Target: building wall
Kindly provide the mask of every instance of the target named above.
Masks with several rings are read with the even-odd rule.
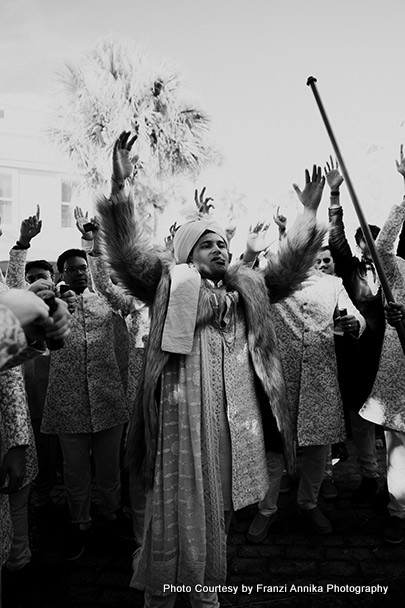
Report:
[[[81,199],[74,189],[62,188],[62,182],[70,184],[74,178],[66,173],[63,162],[52,148],[45,133],[49,112],[44,102],[39,98],[0,95],[0,215],[3,215],[1,223],[3,234],[0,240],[0,261],[8,259],[8,252],[18,239],[21,221],[36,212],[36,206],[40,204],[40,213],[43,224],[42,231],[33,241],[28,253],[28,259],[41,259],[55,260],[64,249],[80,246],[80,235],[75,226],[73,211],[75,205],[80,205],[86,210],[91,210],[91,205]],[[10,193],[3,187],[11,184],[12,192],[12,201],[9,213],[5,213],[3,196]],[[65,201],[64,210],[64,223],[70,219],[71,226],[62,226],[62,193],[68,194],[69,201]]]

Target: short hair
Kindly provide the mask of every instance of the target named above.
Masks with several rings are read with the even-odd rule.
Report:
[[[325,251],[327,250],[331,252],[331,249],[329,245],[327,244],[320,247],[319,252]]]
[[[61,275],[64,271],[64,264],[67,259],[74,257],[81,257],[87,262],[87,256],[85,250],[75,249],[69,249],[60,254],[57,260],[57,269]]]
[[[26,263],[25,268],[25,275],[28,273],[31,268],[39,268],[50,272],[50,273],[53,278],[55,274],[53,265],[49,262],[45,260],[41,259],[42,260],[36,260]]]
[[[358,227],[358,228],[355,233],[354,237],[357,245],[359,246],[361,240],[365,240],[363,232],[361,227]],[[376,239],[381,229],[377,226],[368,224],[371,233],[374,240]]]

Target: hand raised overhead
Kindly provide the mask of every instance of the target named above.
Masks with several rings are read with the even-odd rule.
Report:
[[[396,164],[397,170],[404,178],[405,180],[405,160],[403,152],[403,144],[401,144],[400,147],[400,160],[395,160]]]
[[[173,222],[175,223],[171,225],[169,229],[169,235],[164,238],[165,245],[167,250],[169,250],[172,254],[174,251],[174,246],[173,242],[176,231],[180,228],[180,224],[179,226],[177,226],[177,222]]]
[[[281,206],[278,206],[275,214],[273,214],[273,219],[277,226],[278,226],[279,232],[281,234],[282,234],[286,231],[287,221],[287,217],[279,213],[280,207]]]
[[[131,132],[123,131],[114,144],[112,162],[112,179],[118,182],[120,182],[132,176],[136,171],[136,166],[139,159],[139,155],[130,156],[133,145],[138,137],[137,133],[131,138]]]
[[[195,191],[194,200],[198,211],[201,216],[210,215],[210,210],[215,208],[213,204],[209,201],[215,200],[211,197],[204,198],[206,189],[206,187],[203,187],[199,195],[197,188]]]
[[[259,253],[264,250],[267,246],[265,242],[267,235],[267,231],[270,225],[271,224],[260,221],[254,227],[250,226],[248,235],[246,243],[246,250],[250,252]]]
[[[83,239],[88,241],[93,240],[94,237],[93,230],[85,230],[86,225],[90,224],[94,225],[94,220],[88,218],[88,212],[84,213],[80,206],[76,206],[74,210],[74,217],[76,221],[76,226],[81,234]]]
[[[305,171],[305,188],[301,191],[297,184],[293,183],[293,187],[305,209],[315,214],[321,201],[323,190],[325,183],[325,178],[322,174],[321,167],[313,166],[312,177],[307,169]]]
[[[21,245],[28,246],[32,238],[33,238],[41,232],[42,226],[42,220],[40,220],[40,208],[37,204],[37,209],[35,215],[29,217],[21,221],[20,234],[18,241]]]
[[[339,167],[338,162],[333,160],[332,156],[330,156],[330,162],[326,162],[326,166],[324,168],[326,179],[331,191],[338,191],[340,187],[344,180],[343,177],[339,171]]]
[[[228,244],[228,248],[229,246],[231,241],[235,235],[236,231],[236,226],[232,223],[231,222],[226,226],[225,231],[226,237]]]

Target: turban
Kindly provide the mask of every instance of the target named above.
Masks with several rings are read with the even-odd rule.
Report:
[[[187,261],[193,248],[201,236],[207,231],[213,232],[221,237],[226,242],[226,235],[224,230],[215,222],[211,220],[198,220],[189,222],[181,226],[175,234],[173,243],[176,265],[171,271],[171,280],[169,300],[162,337],[162,350],[173,353],[182,354],[190,354],[192,350],[197,313],[201,276],[196,268],[188,266]]]
[[[218,235],[227,243],[225,232],[218,223],[210,219],[202,220],[191,221],[183,225],[176,231],[173,242],[175,259],[177,264],[187,263],[190,254],[193,248],[201,236],[207,231],[213,232]]]

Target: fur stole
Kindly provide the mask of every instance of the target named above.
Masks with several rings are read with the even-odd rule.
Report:
[[[161,342],[170,289],[170,266],[174,263],[170,254],[161,252],[151,246],[135,218],[133,199],[120,193],[108,200],[101,196],[97,204],[107,259],[127,291],[151,306],[151,320],[149,340],[146,348],[143,373],[136,399],[133,418],[130,425],[127,444],[128,461],[134,464],[147,487],[152,487],[158,431],[158,407],[160,400],[160,375],[170,355],[161,350]],[[279,254],[270,260],[268,266],[262,271],[254,271],[241,264],[235,264],[228,269],[223,281],[227,290],[239,292],[240,305],[244,307],[247,330],[247,340],[253,366],[266,395],[272,412],[283,440],[286,461],[291,471],[294,459],[293,437],[282,372],[271,316],[271,303],[278,301],[292,293],[307,276],[321,245],[325,230],[316,225],[315,217],[303,215],[294,223],[280,249]],[[211,313],[203,290],[199,305],[197,323],[209,323]]]

